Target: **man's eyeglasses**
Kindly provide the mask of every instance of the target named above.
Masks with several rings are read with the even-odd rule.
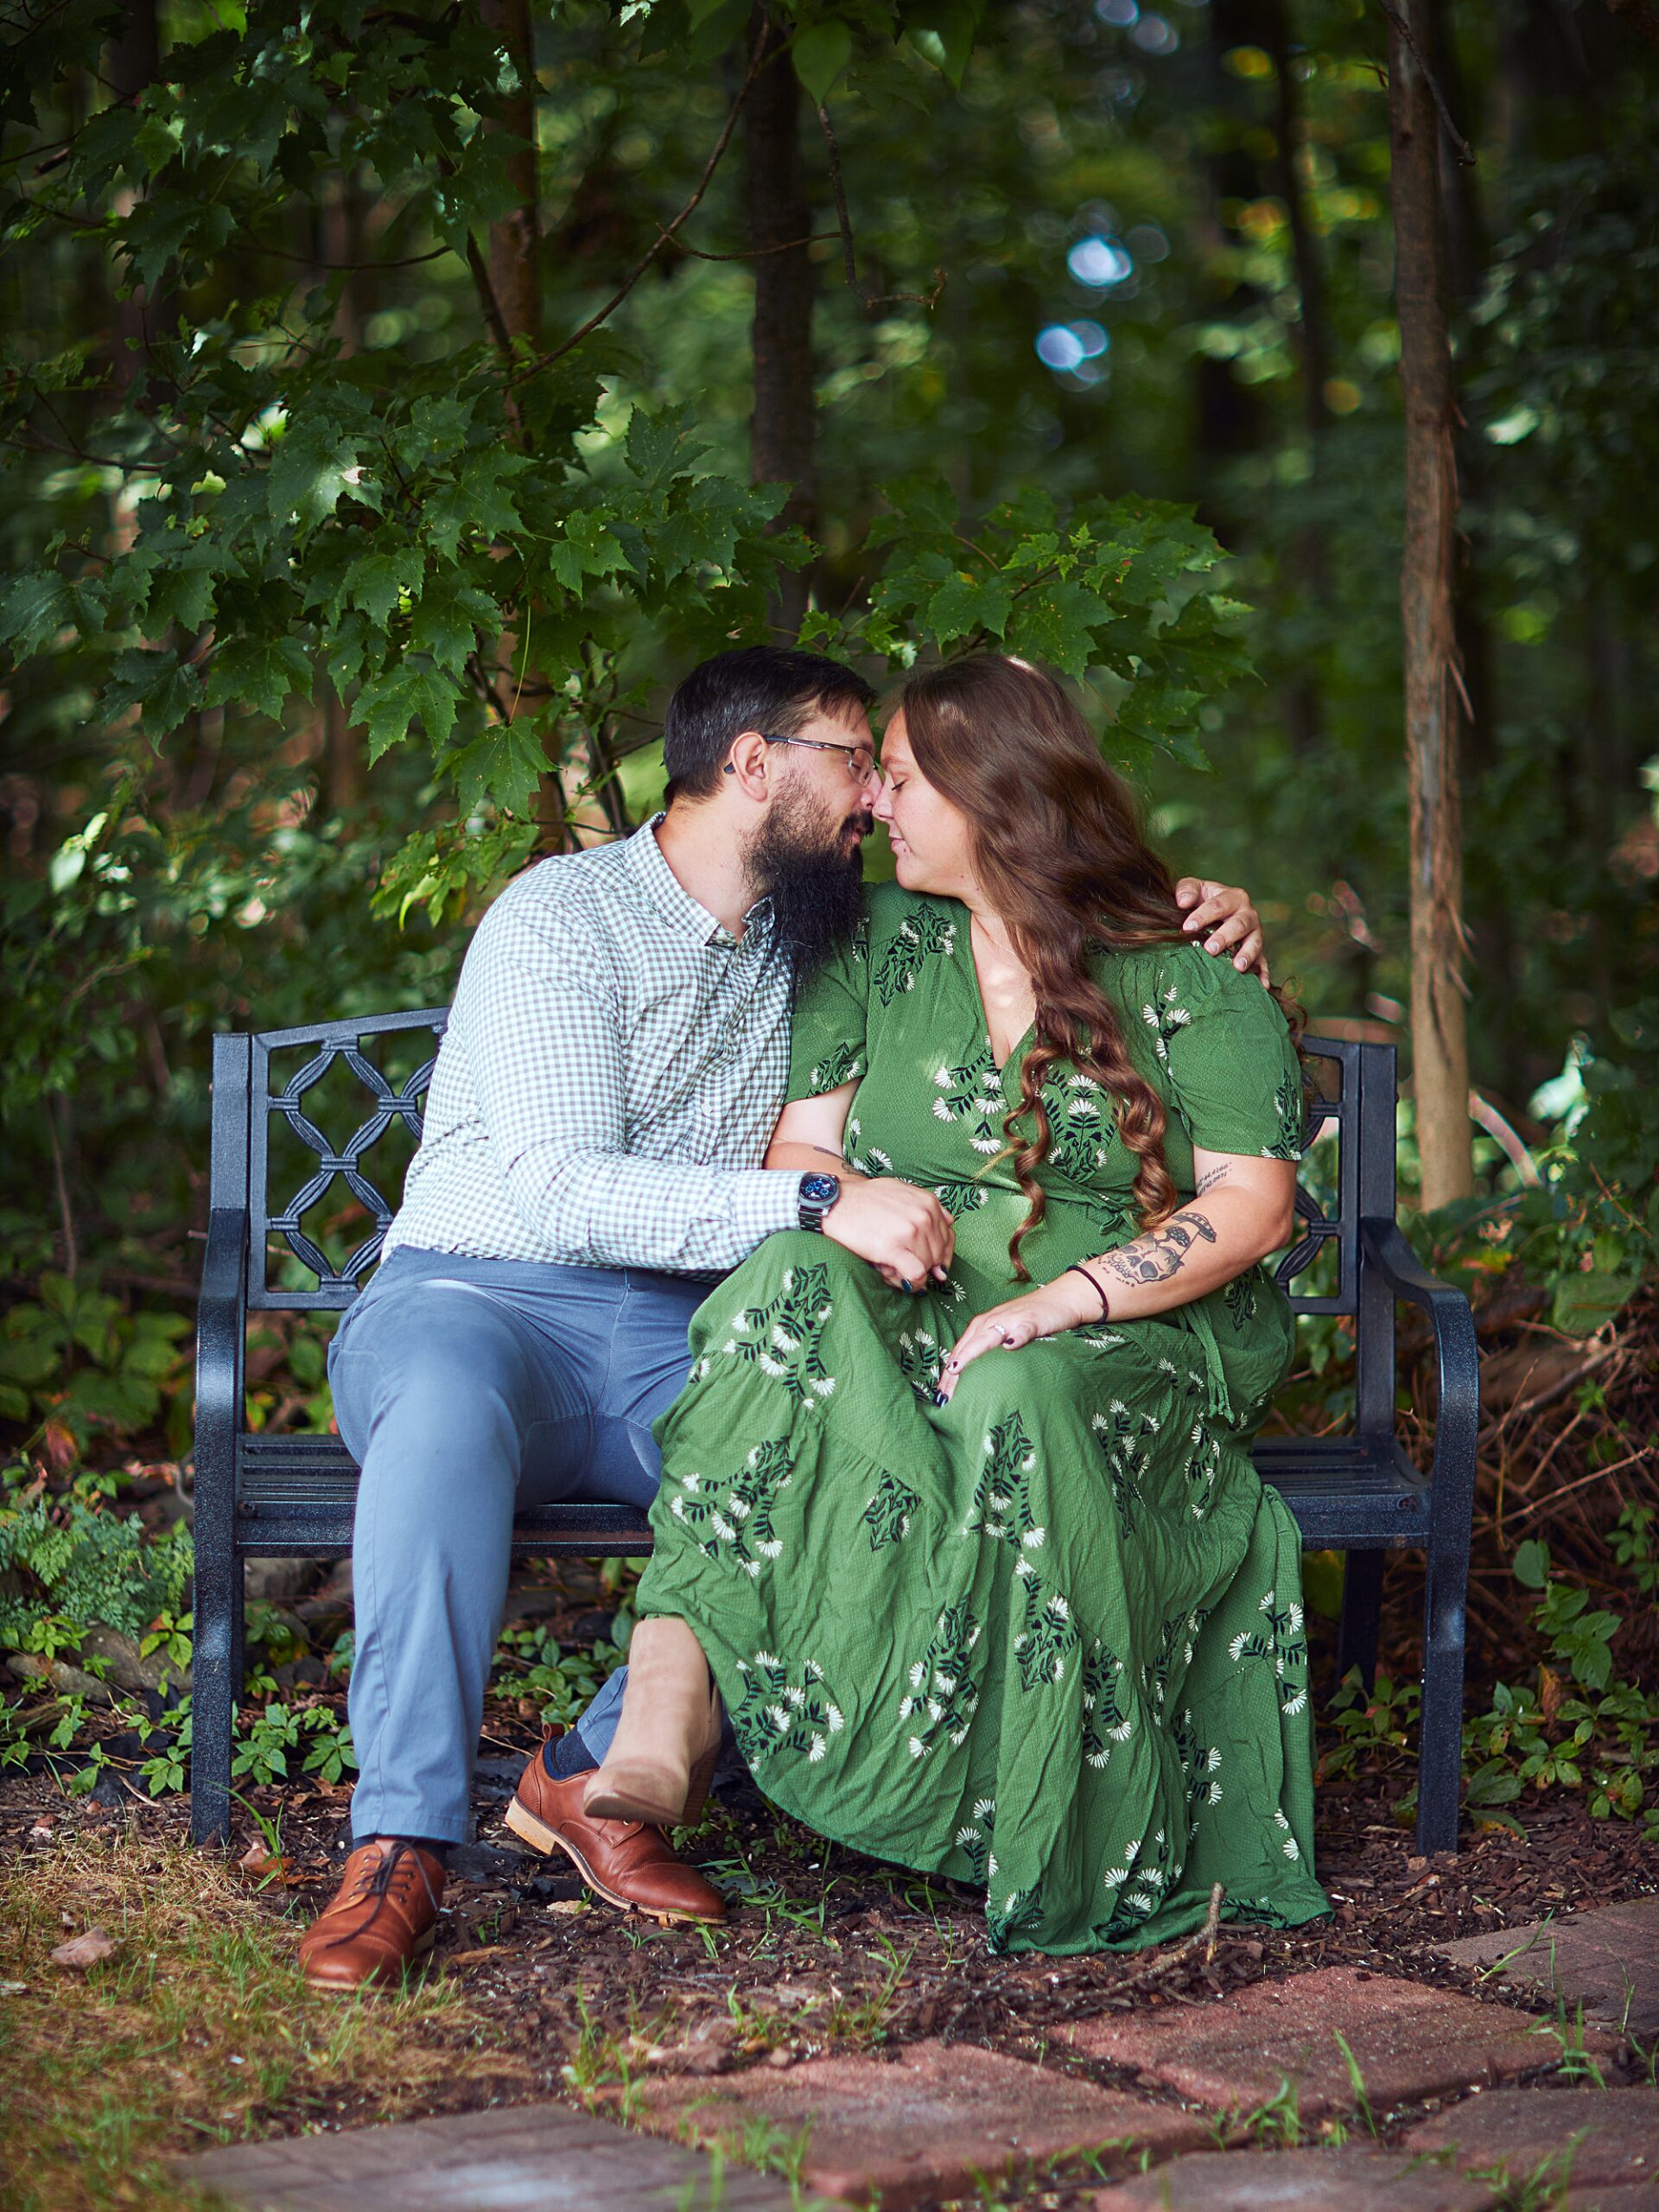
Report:
[[[841,753],[848,759],[849,777],[861,785],[869,780],[874,771],[874,757],[869,747],[844,746],[828,741],[809,740],[799,736],[758,732],[765,743],[798,746],[809,749]],[[728,761],[723,772],[729,774],[736,772],[733,764]]]

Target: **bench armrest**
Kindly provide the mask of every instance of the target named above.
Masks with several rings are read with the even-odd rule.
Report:
[[[1440,1397],[1432,1471],[1436,1519],[1445,1515],[1467,1529],[1473,1507],[1478,1401],[1478,1361],[1473,1319],[1468,1300],[1460,1291],[1431,1274],[1421,1264],[1402,1231],[1393,1220],[1364,1217],[1358,1225],[1364,1262],[1376,1268],[1399,1300],[1426,1311],[1434,1334]]]
[[[250,1224],[246,1209],[220,1209],[210,1213],[198,1306],[195,1431],[196,1482],[211,1484],[232,1479],[236,1436],[242,1420],[241,1384],[245,1325],[245,1263]]]

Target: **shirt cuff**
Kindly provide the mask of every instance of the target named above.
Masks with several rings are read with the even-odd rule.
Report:
[[[734,1185],[731,1219],[734,1241],[745,1258],[767,1236],[782,1230],[799,1228],[799,1171],[764,1169],[736,1172],[731,1179]]]

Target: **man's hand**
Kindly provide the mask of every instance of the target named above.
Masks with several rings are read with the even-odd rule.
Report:
[[[1183,929],[1192,937],[1206,931],[1202,939],[1205,951],[1214,956],[1231,950],[1234,966],[1242,972],[1254,972],[1265,988],[1272,981],[1257,912],[1245,890],[1210,880],[1183,877],[1175,887],[1176,901],[1185,912]]]
[[[935,1194],[893,1177],[871,1179],[843,1178],[841,1197],[823,1218],[823,1233],[874,1266],[891,1287],[920,1291],[931,1279],[944,1281],[954,1253],[954,1224]]]

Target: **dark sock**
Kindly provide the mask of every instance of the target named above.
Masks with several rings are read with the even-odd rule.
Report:
[[[595,1770],[601,1763],[594,1758],[576,1729],[569,1728],[561,1736],[548,1742],[543,1748],[543,1761],[548,1775],[556,1780],[569,1779],[578,1774]]]

